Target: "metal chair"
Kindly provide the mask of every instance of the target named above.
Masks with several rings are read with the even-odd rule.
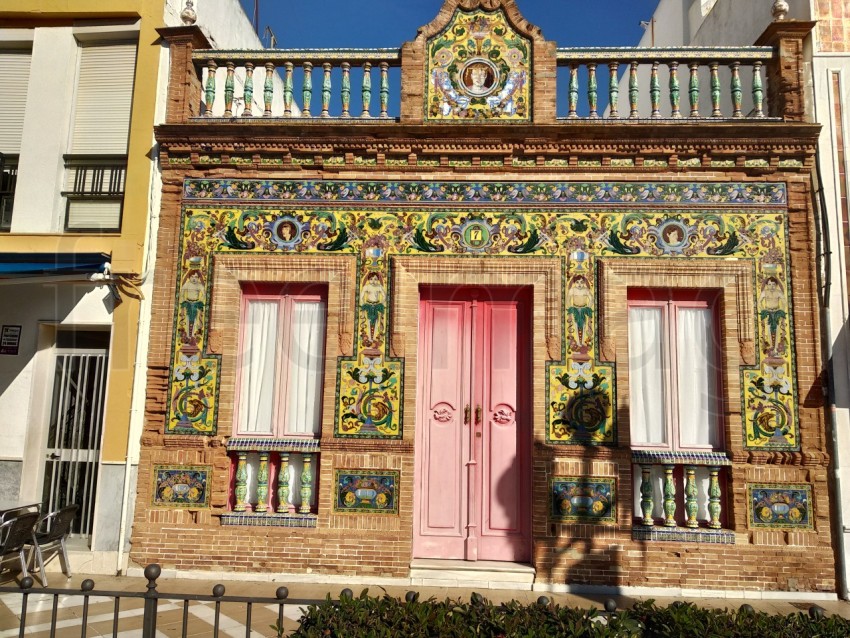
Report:
[[[28,577],[27,562],[24,555],[26,547],[34,542],[34,529],[38,519],[38,512],[28,512],[7,520],[0,525],[0,537],[2,541],[0,545],[0,561],[5,561],[10,554],[16,554],[21,566],[21,571],[24,577]]]
[[[66,539],[70,532],[71,525],[77,513],[78,505],[74,504],[49,513],[40,519],[29,543],[34,547],[43,586],[47,586],[48,582],[45,573],[44,549],[55,552],[48,559],[56,555],[60,556],[62,564],[62,570],[66,577],[71,577],[70,563],[67,552]]]

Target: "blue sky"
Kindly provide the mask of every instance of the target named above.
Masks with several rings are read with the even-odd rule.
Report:
[[[260,33],[269,25],[277,38],[278,48],[395,47],[415,37],[417,28],[431,21],[442,5],[442,0],[260,0]],[[545,38],[557,41],[558,46],[636,46],[643,32],[639,22],[650,18],[660,0],[518,0],[518,5],[525,18],[542,28]],[[254,0],[241,0],[249,17],[253,16]]]

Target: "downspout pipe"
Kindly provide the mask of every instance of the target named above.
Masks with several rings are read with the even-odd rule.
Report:
[[[830,431],[832,470],[829,474],[832,490],[834,515],[830,517],[833,524],[833,535],[835,539],[837,587],[839,598],[848,600],[848,586],[846,570],[847,560],[844,541],[843,508],[841,477],[841,458],[837,431],[835,379],[832,332],[829,308],[832,280],[831,258],[832,254],[826,200],[823,190],[823,182],[819,154],[815,154],[815,213],[821,224],[815,224],[816,238],[818,244],[822,249],[817,259],[823,264],[819,272],[822,277],[822,291],[820,295],[822,329],[824,334],[823,345],[827,383],[825,388]]]

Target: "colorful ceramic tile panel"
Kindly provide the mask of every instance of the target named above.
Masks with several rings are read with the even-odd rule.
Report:
[[[209,497],[208,482],[211,471],[211,466],[154,466],[154,472],[153,507],[181,507],[204,508],[209,507]]]
[[[752,262],[757,305],[758,365],[742,370],[745,446],[750,449],[799,450],[791,338],[792,332],[785,211],[786,192],[784,184],[684,184],[551,182],[537,183],[331,182],[188,180],[184,187],[184,223],[180,254],[167,433],[211,435],[216,431],[220,356],[206,354],[212,255],[219,254],[353,254],[359,258],[354,357],[341,358],[337,372],[334,435],[342,438],[402,438],[403,361],[389,356],[391,255],[404,255],[438,259],[442,256],[485,255],[506,259],[560,257],[565,275],[564,353],[561,360],[546,364],[547,441],[556,444],[616,444],[615,379],[613,367],[598,362],[596,259],[737,259]],[[451,202],[453,207],[434,210],[433,202]]]
[[[480,121],[529,121],[531,116],[530,102],[531,92],[531,42],[517,33],[509,24],[503,11],[466,11],[458,10],[444,30],[427,41],[425,119],[431,121],[473,120]]]
[[[367,475],[362,472],[348,470],[335,470],[335,494],[333,510],[338,513],[367,513],[398,514],[397,488],[399,480],[399,472],[390,470],[382,471],[370,471]]]
[[[807,484],[749,484],[747,488],[750,505],[749,515],[750,519],[750,526],[756,528],[772,528],[813,529],[813,517],[812,486]]]
[[[553,477],[550,481],[551,504],[550,515],[552,520],[572,522],[587,521],[598,523],[614,523],[616,519],[615,478],[575,477]]]

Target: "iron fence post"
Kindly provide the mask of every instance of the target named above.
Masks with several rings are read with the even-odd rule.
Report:
[[[158,593],[156,589],[157,584],[156,581],[161,574],[161,567],[157,564],[149,564],[144,571],[144,576],[148,579],[147,590],[144,596],[145,599],[143,621],[142,638],[155,638],[156,634],[157,613],[158,601]]]

